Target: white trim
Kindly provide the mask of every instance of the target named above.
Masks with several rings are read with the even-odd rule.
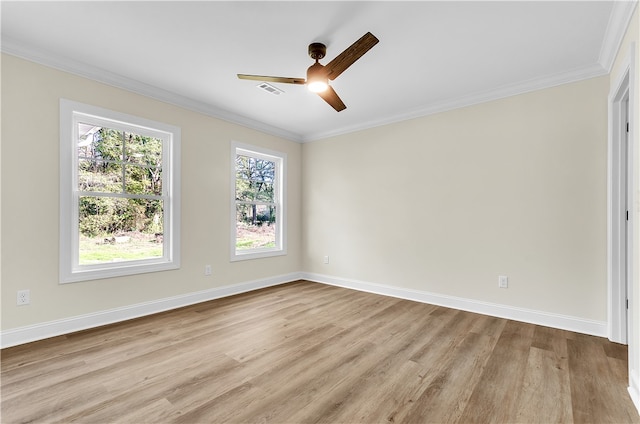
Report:
[[[629,262],[629,273],[628,298],[630,299],[628,313],[630,318],[628,322],[628,334],[631,335],[628,346],[630,388],[633,392],[631,397],[640,413],[640,391],[639,387],[640,371],[640,347],[635,342],[636,338],[632,335],[638,334],[640,323],[632,318],[638,313],[636,308],[640,307],[635,301],[639,296],[634,292],[638,287],[638,282],[640,278],[640,271],[634,267],[634,261]],[[637,49],[636,42],[631,42],[629,49],[630,64],[629,75],[629,116],[630,130],[628,136],[630,141],[628,154],[632,159],[632,166],[639,166],[637,160],[639,145],[638,127],[640,123],[638,119],[638,89]],[[635,244],[638,221],[640,211],[638,207],[639,202],[638,195],[640,188],[640,181],[635,178],[630,178],[630,196],[629,203],[630,216],[628,232],[632,235],[631,239],[629,257],[635,258],[640,247]],[[634,168],[634,175],[638,174],[638,170]]]
[[[60,99],[60,158],[60,204],[59,283],[69,283],[151,272],[180,269],[180,175],[181,129],[176,126],[66,99]],[[104,124],[123,129],[128,128],[145,135],[161,138],[163,142],[162,176],[164,209],[164,218],[163,257],[150,259],[89,265],[79,265],[78,250],[77,163],[77,151],[73,140],[77,139],[77,124],[80,120],[88,122]]]
[[[640,385],[638,381],[637,376],[633,374],[629,374],[629,384],[628,391],[632,400],[638,411],[640,414]]]
[[[583,67],[558,74],[550,75],[500,87],[480,93],[425,106],[405,113],[348,127],[343,127],[329,131],[306,134],[298,134],[224,110],[214,106],[131,79],[67,58],[62,58],[20,43],[10,38],[3,37],[0,51],[15,56],[116,87],[121,88],[155,99],[269,134],[300,143],[309,142],[421,117],[525,93],[608,74],[608,70],[599,63]],[[610,23],[611,28],[615,27]]]
[[[2,331],[0,335],[0,348],[5,348],[70,333],[106,325],[154,314],[190,305],[291,282],[301,279],[298,272],[273,277],[229,285],[152,301],[102,311],[23,327]]]
[[[2,331],[0,335],[0,348],[5,348],[57,336],[132,319],[207,301],[300,280],[304,280],[425,303],[492,316],[540,325],[602,337],[606,336],[606,323],[598,321],[539,311],[420,291],[306,272],[295,272],[287,274],[214,288],[206,290],[73,317]],[[637,382],[632,375],[629,391],[634,399],[639,399]]]
[[[308,134],[302,138],[302,142],[310,142],[390,124],[462,108],[544,89],[606,75],[608,73],[599,63],[558,74],[550,75],[518,83],[505,85],[483,92],[470,94],[459,98],[424,106],[411,111],[385,118],[369,121],[349,127],[343,127],[331,130]]]
[[[631,55],[628,55],[622,67],[623,70],[608,97],[608,136],[607,207],[607,268],[608,290],[608,336],[611,341],[623,344],[627,344],[627,311],[625,303],[627,298],[626,284],[628,272],[627,258],[631,257],[627,252],[626,240],[627,224],[621,205],[627,201],[629,188],[624,182],[625,178],[630,185],[632,180],[627,178],[628,173],[627,166],[629,152],[626,151],[626,133],[620,131],[627,114],[622,107],[622,102],[627,95],[631,96],[630,89],[630,83]]]
[[[26,45],[3,35],[0,50],[4,53],[18,57],[43,65],[115,87],[120,88],[177,106],[269,134],[300,143],[301,138],[298,134],[224,110],[215,106],[126,77],[68,58],[57,56],[43,50]]]
[[[287,249],[287,153],[277,151],[235,141],[231,141],[230,158],[230,259],[231,262],[287,255]],[[235,165],[238,153],[274,162],[276,167],[275,179],[274,183],[276,210],[276,248],[250,249],[244,251],[236,251],[236,201],[235,197],[236,171]]]
[[[607,323],[605,322],[522,308],[439,294],[416,290],[354,280],[319,274],[302,272],[301,279],[367,292],[425,303],[487,315],[502,318],[555,328],[602,337],[606,337]]]
[[[627,54],[622,61],[619,75],[610,76],[615,79],[608,99],[609,111],[609,129],[608,154],[609,158],[608,187],[608,298],[609,339],[613,341],[628,343],[628,365],[629,385],[628,390],[636,407],[640,413],[640,395],[639,380],[640,376],[639,347],[635,342],[639,323],[633,319],[635,308],[637,308],[635,291],[638,283],[638,270],[634,268],[633,259],[627,262],[627,291],[626,296],[629,300],[629,309],[623,308],[621,302],[623,287],[617,275],[622,272],[619,259],[616,255],[622,242],[618,237],[621,232],[620,226],[615,217],[621,213],[615,209],[621,195],[629,195],[628,210],[630,215],[628,223],[628,234],[631,234],[627,257],[634,258],[639,247],[635,244],[635,236],[638,217],[638,189],[640,182],[633,177],[629,178],[629,193],[620,193],[615,184],[615,172],[613,175],[611,169],[616,166],[615,160],[617,156],[615,149],[621,137],[617,131],[621,126],[614,121],[620,116],[622,96],[628,93],[629,139],[629,154],[631,166],[638,166],[637,158],[638,125],[637,118],[638,102],[637,91],[636,44],[632,41]],[[626,332],[620,322],[624,319],[626,323]]]
[[[638,2],[634,1],[614,1],[610,17],[599,56],[598,63],[610,74],[616,57]]]

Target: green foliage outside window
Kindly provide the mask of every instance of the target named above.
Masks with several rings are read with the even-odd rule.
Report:
[[[162,184],[162,140],[107,128],[92,127],[88,125],[80,124],[81,129],[87,130],[78,143],[78,152],[79,228],[81,235],[85,237],[109,237],[120,234],[135,232],[158,235],[162,233],[163,217]]]
[[[238,204],[237,210],[238,214],[238,220],[248,224],[254,225],[271,224],[275,222],[275,207],[260,208],[259,204],[267,204],[274,203],[275,162],[247,156],[238,155],[236,158],[236,200],[242,202]]]
[[[275,233],[276,213],[275,191],[276,165],[274,161],[238,154],[236,158],[236,183],[235,187],[236,209],[236,249],[240,250],[275,247],[276,239]]]

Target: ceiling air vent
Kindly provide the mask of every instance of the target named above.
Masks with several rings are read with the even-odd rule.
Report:
[[[265,82],[264,82],[260,84],[256,87],[267,92],[274,95],[279,95],[285,92]]]

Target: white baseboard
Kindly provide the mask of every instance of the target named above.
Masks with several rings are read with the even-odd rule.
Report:
[[[207,301],[303,279],[315,282],[426,303],[472,312],[603,337],[607,337],[607,323],[603,322],[485,302],[433,293],[311,273],[299,272],[215,288],[197,292],[132,305],[8,330],[0,332],[0,348],[5,348],[74,332],[88,329],[136,318]],[[631,384],[629,390],[637,406],[639,405],[638,384]]]
[[[587,319],[491,303],[439,294],[354,280],[319,274],[302,272],[301,277],[306,280],[367,292],[389,296],[461,310],[518,321],[603,337],[607,337],[607,322]]]
[[[638,380],[637,374],[630,372],[629,379],[630,386],[628,387],[628,391],[633,402],[640,415],[640,383]]]
[[[230,285],[132,305],[93,313],[2,331],[0,335],[0,347],[5,348],[70,333],[136,318],[186,306],[203,302],[298,280],[302,278],[300,273],[292,273],[273,277]]]

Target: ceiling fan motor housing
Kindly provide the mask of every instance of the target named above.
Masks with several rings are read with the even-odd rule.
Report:
[[[315,63],[309,67],[307,71],[307,81],[311,81],[320,79],[327,80],[327,77],[324,68],[325,68],[323,64],[317,63]]]
[[[310,57],[316,61],[321,59],[325,57],[326,53],[326,47],[324,44],[316,42],[309,45],[308,52]]]

